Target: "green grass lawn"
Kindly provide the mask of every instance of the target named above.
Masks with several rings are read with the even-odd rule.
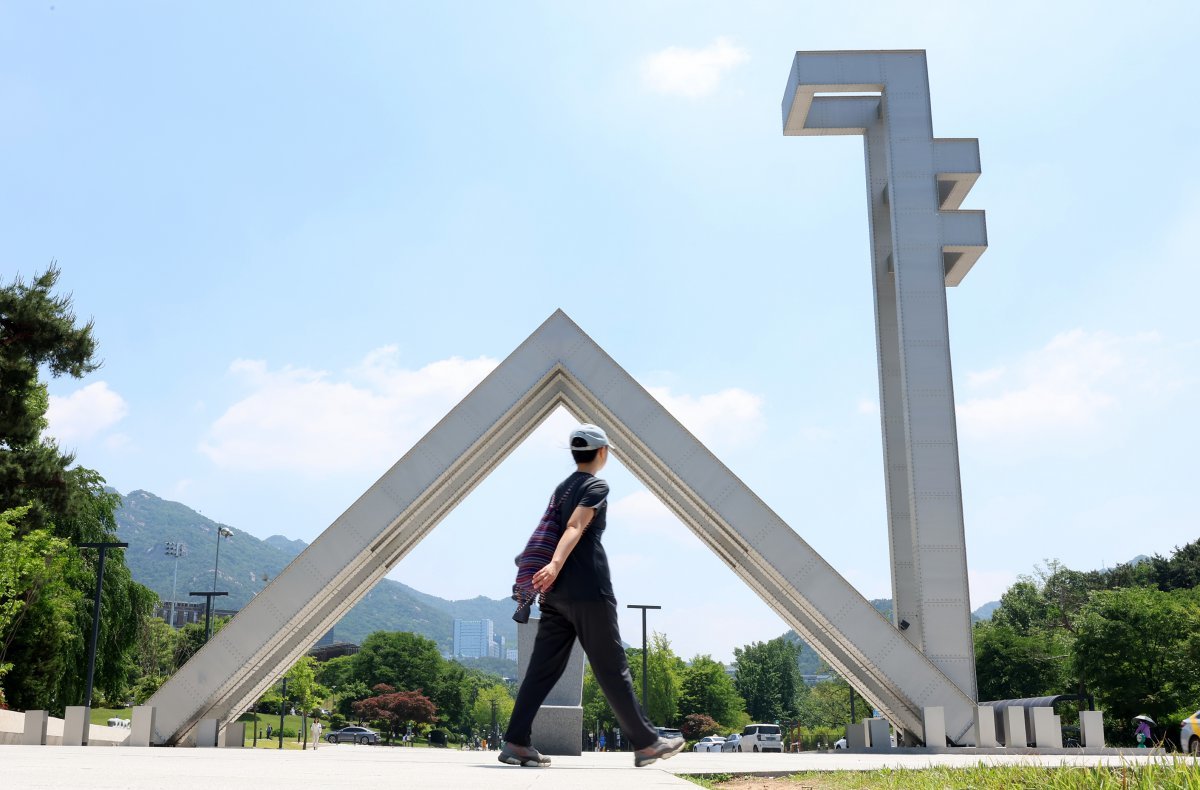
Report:
[[[776,779],[753,777],[753,787],[792,790],[937,790],[961,788],[975,790],[1161,790],[1200,790],[1200,763],[1190,757],[1176,760],[1166,759],[1151,764],[1085,768],[1081,767],[995,766],[980,765],[968,768],[892,769],[865,771],[806,772]],[[750,786],[743,779],[724,774],[683,777],[702,787],[729,790]]]
[[[96,725],[107,725],[108,718],[117,717],[131,721],[132,715],[132,708],[115,709],[109,708],[93,708],[90,712],[90,723]]]

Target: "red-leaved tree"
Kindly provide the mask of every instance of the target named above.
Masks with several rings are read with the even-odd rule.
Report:
[[[715,734],[719,728],[719,724],[712,718],[705,714],[690,714],[685,717],[680,729],[685,738],[692,740],[701,738],[707,735]]]
[[[418,690],[414,691],[396,692],[385,684],[379,684],[373,689],[378,695],[352,703],[352,708],[361,718],[378,723],[387,731],[389,740],[393,739],[403,727],[409,724],[431,724],[437,722],[436,707],[432,701]]]

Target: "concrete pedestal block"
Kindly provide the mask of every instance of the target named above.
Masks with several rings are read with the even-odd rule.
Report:
[[[924,707],[922,712],[925,737],[924,740],[926,747],[943,748],[946,744],[945,715],[944,708],[939,706]]]
[[[582,752],[583,706],[562,706],[542,705],[533,723],[531,740],[534,747],[543,754],[557,756],[580,756]]]
[[[125,742],[126,746],[150,747],[154,729],[155,711],[154,706],[134,706],[132,713],[129,738]]]
[[[872,718],[867,720],[869,741],[869,747],[871,751],[885,751],[891,749],[890,732],[890,726],[888,720],[881,718]]]
[[[222,733],[220,746],[227,748],[244,748],[245,744],[245,729],[248,723],[241,721],[228,723]]]
[[[846,727],[847,750],[865,750],[869,742],[868,737],[868,726],[866,720],[861,722],[849,723]]]
[[[585,655],[579,643],[576,639],[565,672],[547,696],[544,705],[557,706],[578,706],[582,704],[582,695]],[[518,624],[518,684],[524,680],[532,654],[540,619],[532,618],[525,624]]]
[[[532,744],[541,752],[548,755],[579,756],[582,752],[582,729],[583,725],[582,696],[585,654],[577,640],[572,649],[567,666],[560,679],[551,690],[535,718],[532,729]],[[518,624],[518,684],[524,681],[532,654],[540,619],[532,618],[525,624]]]
[[[1036,707],[1031,709],[1030,716],[1032,724],[1032,739],[1038,748],[1062,748],[1061,729],[1057,724],[1053,709],[1049,707]]]
[[[211,748],[217,746],[219,723],[217,719],[201,719],[198,724],[196,730],[196,747]]]
[[[30,710],[25,712],[23,726],[22,745],[46,745],[47,739],[48,711],[42,710]]]
[[[974,709],[973,720],[973,727],[975,746],[979,748],[995,748],[997,744],[995,710],[992,706],[979,706]]]
[[[1004,743],[1007,748],[1023,748],[1027,746],[1027,741],[1024,708],[1015,706],[1003,708]]]
[[[1103,711],[1080,711],[1080,725],[1082,746],[1086,748],[1105,748],[1103,725]]]
[[[90,727],[90,709],[83,706],[67,706],[65,713],[61,745],[68,746],[87,746]]]

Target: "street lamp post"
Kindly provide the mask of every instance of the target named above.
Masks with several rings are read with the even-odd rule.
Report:
[[[88,654],[85,707],[91,709],[93,700],[93,687],[96,651],[98,639],[100,610],[103,578],[106,554],[107,550],[111,548],[127,548],[129,544],[124,542],[86,542],[78,544],[80,548],[96,548],[99,552],[93,614],[92,631]]]
[[[234,533],[227,527],[219,525],[217,530],[216,541],[217,539],[212,590],[215,593],[217,589],[220,547],[222,538],[231,538]],[[211,639],[212,633],[211,618],[207,609],[206,611],[206,642]],[[208,600],[211,610],[211,597]]]
[[[169,621],[172,628],[175,628],[175,609],[177,590],[178,569],[179,559],[187,555],[187,547],[185,543],[172,541],[165,544],[165,554],[174,558],[174,576]]]
[[[660,610],[662,607],[658,605],[627,605],[627,608],[636,609],[641,609],[642,613],[642,633],[643,637],[642,648],[642,694],[641,703],[644,712],[647,708],[648,653],[647,616],[647,610],[651,609]]]

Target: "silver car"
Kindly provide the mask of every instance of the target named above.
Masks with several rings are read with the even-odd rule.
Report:
[[[725,739],[720,736],[705,736],[693,746],[693,752],[720,752]]]
[[[730,733],[725,739],[720,748],[720,752],[737,752],[741,750],[739,748],[741,737],[740,733]]]

